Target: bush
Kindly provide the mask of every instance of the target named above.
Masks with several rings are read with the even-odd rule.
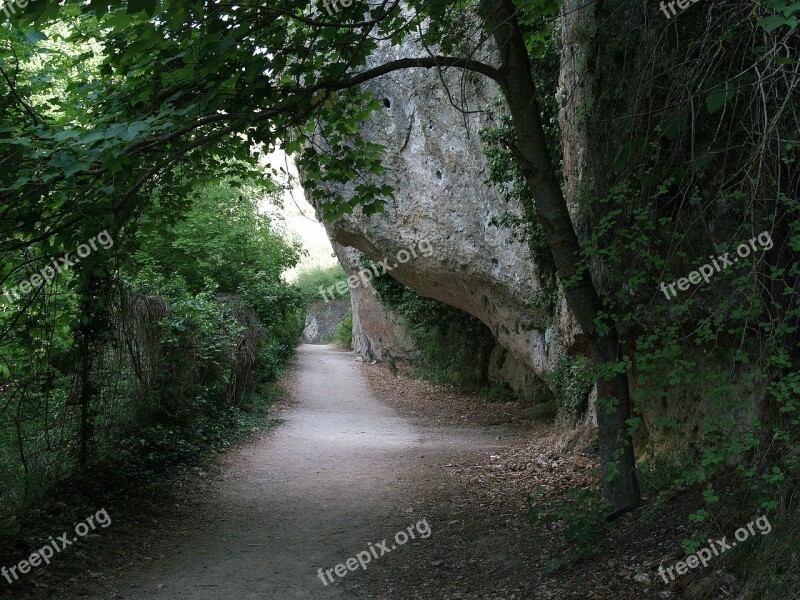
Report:
[[[547,423],[551,423],[555,421],[558,414],[559,407],[558,402],[554,399],[541,403],[537,404],[526,411],[526,417],[534,421]]]
[[[518,395],[506,382],[496,382],[484,390],[483,396],[486,401],[492,403],[506,403],[518,401]]]
[[[564,538],[569,547],[560,557],[543,559],[541,565],[547,571],[552,573],[585,557],[600,554],[599,542],[603,532],[610,527],[604,518],[608,508],[597,489],[569,488],[565,497],[554,497],[544,498],[546,491],[544,487],[539,487],[528,499],[530,523],[535,526],[540,525],[549,526],[553,523],[560,522]]]
[[[336,344],[345,349],[352,350],[352,331],[353,321],[352,312],[350,312],[337,326],[335,330],[335,338]]]
[[[592,388],[591,363],[589,358],[581,355],[571,356],[562,351],[555,369],[551,376],[555,384],[556,396],[560,402],[559,411],[562,417],[567,421],[575,421],[586,413],[588,406],[588,399]]]
[[[181,462],[193,461],[230,443],[253,420],[264,419],[267,383],[277,378],[296,345],[305,318],[301,290],[284,282],[281,274],[298,262],[298,247],[282,239],[257,204],[270,190],[226,181],[198,186],[179,198],[159,194],[125,235],[115,235],[115,261],[88,273],[77,270],[50,286],[39,302],[28,311],[0,310],[0,321],[13,335],[1,341],[6,358],[0,369],[0,401],[19,407],[0,415],[0,516],[34,505],[60,481],[73,480],[81,471],[117,474],[109,483],[120,489],[136,479]],[[90,365],[88,403],[81,405],[80,362]],[[90,337],[88,345],[79,344],[83,334]]]
[[[320,287],[326,290],[340,282],[346,282],[347,276],[340,264],[335,265],[327,268],[317,267],[304,271],[299,274],[295,284],[301,291],[307,304],[321,298]],[[349,286],[344,294],[335,293],[337,298],[348,298],[350,294]]]

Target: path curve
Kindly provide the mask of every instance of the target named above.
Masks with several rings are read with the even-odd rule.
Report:
[[[433,458],[493,446],[496,432],[466,431],[462,429],[432,428],[427,430],[411,423],[373,393],[353,355],[327,346],[302,345],[293,366],[292,402],[284,424],[256,441],[233,450],[229,468],[225,469],[199,507],[204,521],[187,525],[182,536],[169,531],[161,549],[162,559],[136,567],[115,585],[116,598],[215,600],[222,598],[253,599],[332,599],[353,597],[342,584],[323,585],[317,569],[328,569],[367,549],[369,543],[392,537],[398,531],[425,518],[411,503],[423,487],[442,484],[431,480],[424,467]],[[353,580],[362,574],[358,572],[346,575]],[[435,534],[437,523],[429,523]]]

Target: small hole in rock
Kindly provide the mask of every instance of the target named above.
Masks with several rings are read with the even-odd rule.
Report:
[[[386,108],[390,108],[391,107],[391,103],[389,99],[388,98],[384,98],[383,101],[383,103]]]
[[[441,181],[442,179],[442,175],[441,171],[437,170],[436,172],[436,176],[437,180]]]

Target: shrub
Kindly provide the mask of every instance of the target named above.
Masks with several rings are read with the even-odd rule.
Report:
[[[310,303],[317,299],[321,298],[320,287],[326,290],[340,282],[346,282],[347,276],[340,264],[335,265],[327,268],[319,267],[314,267],[299,274],[295,283],[302,293],[306,303]],[[335,293],[337,298],[348,298],[350,294],[349,286],[344,294]]]
[[[337,325],[335,332],[335,338],[336,344],[345,349],[352,350],[352,330],[353,322],[352,311]]]
[[[486,401],[492,403],[506,403],[518,401],[518,395],[506,382],[497,382],[488,387],[484,391],[483,396]]]

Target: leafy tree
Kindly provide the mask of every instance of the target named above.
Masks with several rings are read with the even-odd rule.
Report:
[[[278,281],[282,273],[296,263],[299,257],[299,247],[288,244],[271,229],[268,217],[258,212],[258,204],[263,194],[259,190],[240,186],[235,188],[233,182],[203,185],[188,197],[189,210],[173,219],[175,208],[173,200],[156,199],[141,221],[137,233],[137,248],[132,266],[132,275],[144,268],[154,269],[164,277],[179,277],[191,293],[198,294],[212,284],[218,293],[234,294],[258,272],[270,281]]]
[[[309,303],[321,299],[321,294],[320,289],[326,290],[340,282],[346,283],[347,276],[342,267],[338,263],[330,268],[315,267],[300,273],[295,283],[301,290]],[[335,291],[336,297],[349,298],[350,290],[349,285],[344,295],[340,296]]]

